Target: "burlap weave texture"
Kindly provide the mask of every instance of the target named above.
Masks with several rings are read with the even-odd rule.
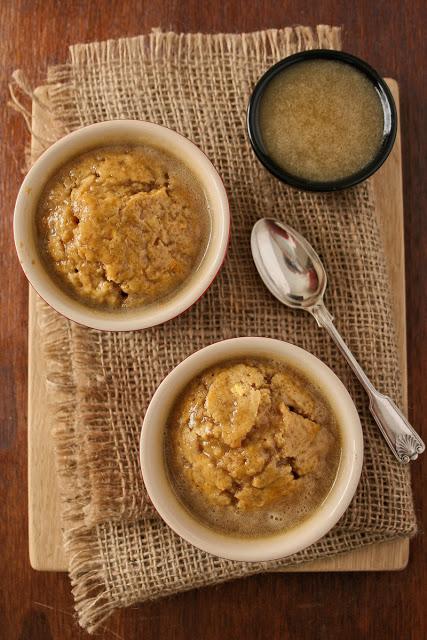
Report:
[[[264,288],[251,260],[249,240],[251,227],[259,217],[269,215],[285,220],[308,238],[322,257],[330,279],[326,301],[347,341],[379,389],[400,401],[401,390],[387,276],[369,183],[338,194],[301,193],[284,187],[260,166],[249,147],[245,129],[246,104],[255,80],[274,62],[295,51],[308,48],[340,46],[340,30],[319,26],[314,32],[303,27],[239,35],[185,35],[154,33],[150,36],[71,47],[69,64],[49,70],[49,106],[61,132],[114,117],[144,119],[169,126],[190,138],[208,154],[224,180],[230,201],[233,230],[228,257],[218,278],[201,300],[182,316],[162,326],[136,333],[101,333],[71,324],[40,302],[40,315],[50,337],[46,347],[52,396],[58,415],[55,437],[64,508],[64,536],[80,623],[92,631],[115,607],[185,589],[329,555],[375,541],[414,533],[415,523],[408,470],[393,459],[370,416],[365,395],[330,340],[308,315],[282,307]],[[217,340],[241,335],[262,335],[288,340],[314,353],[328,364],[344,382],[355,400],[363,424],[366,451],[361,483],[349,509],[331,534],[297,556],[281,561],[256,565],[225,561],[196,550],[173,534],[153,513],[144,490],[139,467],[139,434],[146,406],[162,378],[187,355]]]

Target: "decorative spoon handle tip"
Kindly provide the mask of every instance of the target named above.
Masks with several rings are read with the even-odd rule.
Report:
[[[415,459],[425,450],[425,444],[392,399],[377,391],[339,333],[333,322],[333,318],[323,303],[317,303],[310,311],[320,326],[326,329],[338,347],[369,396],[370,404],[370,410],[376,422],[391,450],[399,462],[406,464]]]

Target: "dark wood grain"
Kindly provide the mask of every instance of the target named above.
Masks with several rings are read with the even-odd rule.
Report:
[[[69,44],[143,33],[155,27],[180,31],[247,31],[290,24],[330,23],[344,26],[345,49],[365,58],[383,74],[397,79],[400,84],[404,177],[408,326],[409,402],[411,422],[427,437],[427,399],[424,382],[427,377],[426,297],[427,279],[424,261],[427,255],[426,109],[427,91],[423,73],[426,57],[425,34],[427,7],[423,0],[399,1],[369,0],[352,3],[337,0],[277,2],[273,0],[212,2],[166,0],[162,2],[149,1],[3,0],[0,4],[0,51],[2,118],[0,123],[1,159],[1,211],[0,258],[1,262],[0,389],[1,426],[0,433],[0,637],[9,640],[77,640],[90,637],[76,625],[67,575],[35,573],[29,566],[27,544],[26,417],[27,285],[16,258],[12,240],[12,218],[14,201],[22,176],[24,148],[29,138],[22,119],[6,108],[8,79],[15,68],[23,68],[34,85],[43,80],[46,65],[65,61]],[[317,639],[356,638],[419,640],[427,637],[426,604],[423,592],[426,557],[422,532],[413,543],[409,567],[402,573],[274,575],[260,576],[185,594],[119,612],[108,621],[97,637],[154,640],[170,638],[183,639],[223,640],[277,638]],[[422,530],[425,511],[422,478],[425,459],[412,466],[417,509]]]

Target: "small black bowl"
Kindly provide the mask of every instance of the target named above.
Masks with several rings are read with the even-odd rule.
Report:
[[[249,102],[247,114],[247,125],[250,141],[256,155],[263,165],[276,177],[283,182],[302,190],[313,191],[333,191],[351,187],[363,181],[377,171],[389,155],[395,140],[397,129],[397,115],[395,103],[388,87],[382,78],[374,69],[361,59],[347,53],[333,50],[320,49],[302,52],[290,56],[282,60],[267,70],[257,83],[253,91]],[[354,67],[360,71],[370,80],[377,90],[383,108],[384,120],[384,131],[382,144],[375,158],[360,171],[337,181],[329,182],[322,182],[310,181],[288,173],[275,163],[267,154],[263,143],[259,119],[259,107],[266,87],[273,78],[290,66],[306,60],[324,59],[341,61]]]

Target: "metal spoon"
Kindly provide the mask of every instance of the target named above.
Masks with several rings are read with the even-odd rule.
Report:
[[[266,286],[279,301],[290,307],[309,311],[315,318],[319,326],[325,328],[336,344],[369,396],[371,413],[395,456],[401,463],[406,463],[417,458],[425,449],[424,443],[392,400],[376,390],[334,326],[333,318],[324,305],[323,298],[327,283],[326,273],[319,257],[309,243],[300,234],[290,227],[273,219],[265,218],[260,220],[254,225],[251,236],[251,246],[253,258],[258,271]]]

